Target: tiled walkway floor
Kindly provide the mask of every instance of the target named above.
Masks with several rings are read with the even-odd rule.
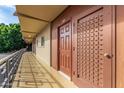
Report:
[[[23,54],[20,65],[19,66],[16,76],[14,80],[13,85],[12,87],[27,88],[41,88],[39,87],[44,88],[55,88],[53,87],[58,88],[56,87],[60,88],[63,87],[50,73],[49,74],[45,68],[44,70],[44,68],[36,59],[31,52],[27,52]]]

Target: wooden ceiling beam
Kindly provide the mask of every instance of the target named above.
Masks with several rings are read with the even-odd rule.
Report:
[[[27,33],[36,34],[38,32],[33,32],[22,30],[22,32]]]
[[[44,22],[49,23],[49,21],[39,18],[38,18],[28,15],[22,13],[16,12],[15,11],[14,15],[19,16],[20,16],[32,19]]]
[[[23,36],[24,39],[33,39],[33,37],[25,37]]]

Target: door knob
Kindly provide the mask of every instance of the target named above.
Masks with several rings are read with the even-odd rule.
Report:
[[[105,57],[109,59],[112,58],[112,55],[108,54],[110,53],[105,53],[104,56]]]

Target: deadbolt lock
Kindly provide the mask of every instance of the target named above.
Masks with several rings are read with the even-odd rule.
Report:
[[[75,51],[75,47],[73,47],[73,51]]]
[[[109,59],[113,58],[111,57],[113,56],[108,53],[105,53],[104,56],[105,57]]]

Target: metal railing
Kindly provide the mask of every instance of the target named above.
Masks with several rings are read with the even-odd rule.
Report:
[[[22,49],[12,54],[11,55],[4,58],[0,60],[0,87],[2,88],[6,88],[4,87],[8,88],[12,86],[12,82],[13,80],[19,65],[22,54],[26,51],[26,49]]]

